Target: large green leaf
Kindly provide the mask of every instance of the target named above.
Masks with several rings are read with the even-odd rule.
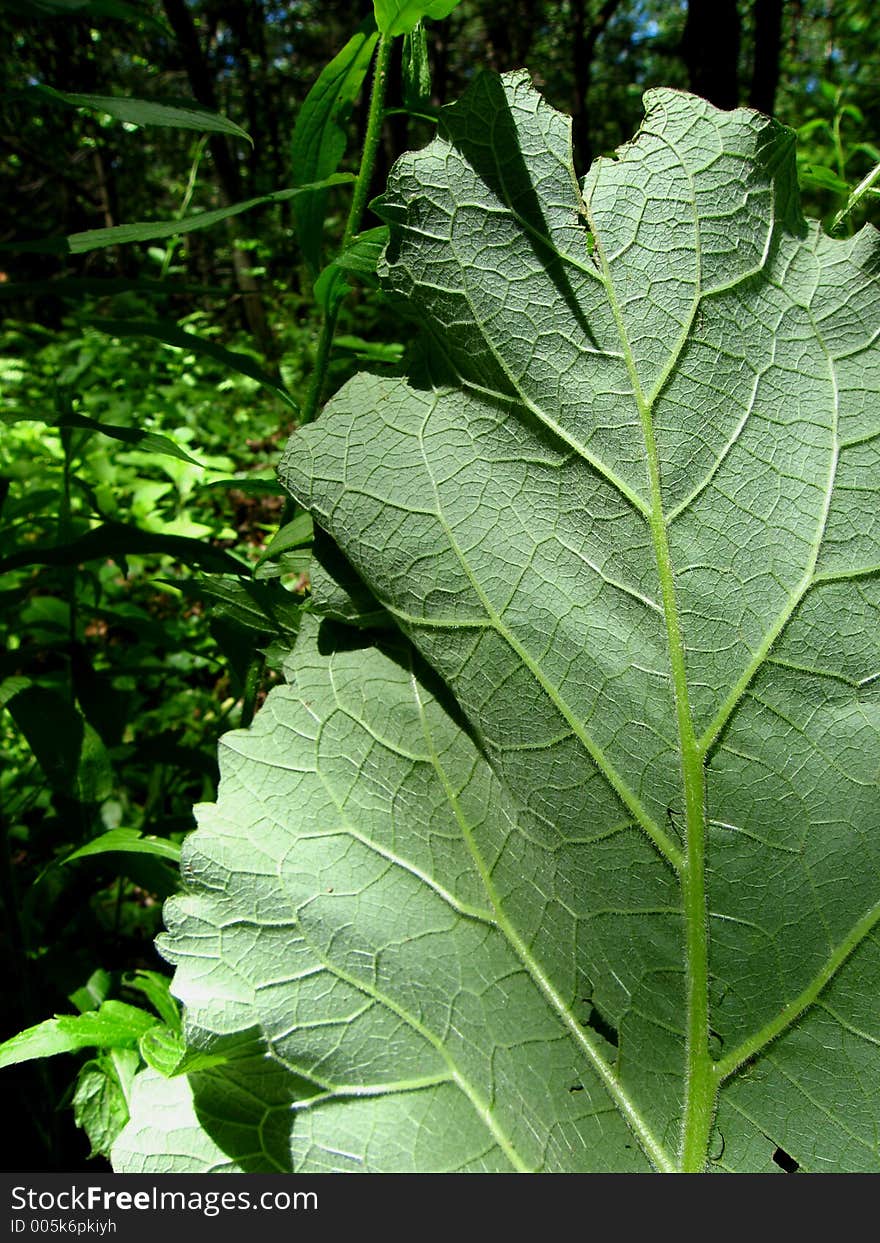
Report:
[[[439,139],[397,164],[380,211],[392,228],[383,279],[426,327],[424,357],[408,379],[357,376],[289,446],[280,475],[361,576],[360,596],[318,585],[337,618],[364,616],[369,594],[397,630],[365,631],[311,618],[300,634],[285,687],[273,690],[250,731],[225,738],[220,795],[184,848],[185,896],[171,902],[163,950],[174,963],[191,1046],[209,1053],[245,1037],[263,1048],[190,1079],[176,1146],[164,1146],[167,1103],[146,1084],[115,1154],[119,1169],[235,1168],[534,1170],[880,1170],[880,940],[880,617],[878,245],[874,231],[834,241],[799,216],[792,134],[753,111],[720,112],[693,96],[652,90],[641,132],[611,160],[597,161],[580,190],[572,170],[569,127],[520,74],[481,78],[444,117]]]

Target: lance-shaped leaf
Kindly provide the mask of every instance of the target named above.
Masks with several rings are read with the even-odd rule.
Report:
[[[381,212],[392,228],[383,279],[425,325],[425,358],[409,379],[357,376],[289,446],[280,475],[341,549],[406,643],[334,640],[332,628],[301,634],[288,688],[274,691],[250,733],[227,738],[220,798],[184,851],[190,895],[173,906],[166,945],[196,1048],[255,1032],[271,1057],[262,1064],[288,1073],[286,1150],[263,1168],[879,1170],[880,950],[880,536],[876,233],[833,241],[799,215],[792,134],[754,111],[719,112],[694,96],[653,90],[637,138],[576,185],[568,124],[518,75],[482,78],[444,117],[439,139],[396,165]],[[192,1103],[205,1142],[240,1160],[245,1115],[230,1103],[224,1123],[218,1082],[192,1080]],[[249,1084],[248,1137],[281,1109],[279,1082],[224,1065],[231,1092]],[[161,1152],[161,1119],[140,1115],[136,1135]]]
[[[348,121],[371,63],[378,36],[368,18],[358,31],[323,70],[309,92],[298,114],[291,145],[291,160],[295,176],[301,184],[317,182],[334,174],[342,161],[348,143]],[[298,242],[307,263],[315,275],[320,269],[323,230],[328,198],[326,189],[319,188],[299,196],[294,209]]]
[[[334,173],[315,183],[277,191],[214,210],[199,212],[181,219],[139,222],[90,230],[69,235],[23,242],[0,242],[0,250],[27,253],[81,254],[110,246],[164,239],[211,227],[220,222],[258,207],[288,201],[313,192],[353,181],[353,175],[345,173]]]
[[[41,98],[112,116],[122,121],[142,126],[150,125],[223,133],[253,142],[247,132],[223,115],[213,112],[192,100],[147,100],[124,97],[65,93],[45,85],[36,85],[27,92]]]

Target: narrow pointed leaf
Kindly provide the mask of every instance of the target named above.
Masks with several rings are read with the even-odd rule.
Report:
[[[153,320],[113,319],[100,317],[87,320],[90,326],[117,337],[143,336],[149,337],[176,348],[183,349],[214,359],[233,371],[252,379],[275,394],[289,407],[298,412],[299,407],[290,392],[276,379],[261,368],[250,356],[239,351],[232,351],[211,340],[190,332],[171,321],[157,319]]]
[[[348,123],[370,65],[378,36],[371,21],[367,21],[322,71],[303,103],[298,114],[292,138],[291,157],[294,174],[300,183],[316,182],[329,177],[336,172],[348,146]],[[300,198],[294,208],[297,237],[303,256],[314,274],[320,270],[323,227],[327,203],[327,189],[314,189]]]
[[[52,421],[51,425],[58,428],[70,428],[97,432],[112,439],[158,456],[166,456],[198,466],[202,465],[174,441],[167,436],[137,428],[111,425],[71,411]]]
[[[181,850],[178,844],[169,840],[152,837],[142,837],[138,830],[115,829],[101,835],[64,857],[61,862],[66,864],[83,858],[110,853],[125,853],[146,854],[179,862]]]
[[[149,125],[167,128],[181,128],[207,132],[224,133],[253,143],[246,131],[227,118],[208,109],[191,100],[160,101],[111,96],[65,93],[48,86],[37,86],[31,89],[42,98],[112,116],[119,120],[141,126]]]
[[[861,201],[864,196],[870,193],[878,193],[874,188],[880,177],[880,163],[877,163],[865,176],[855,189],[850,193],[845,204],[835,216],[831,225],[831,231],[835,230],[847,216],[851,214]]]
[[[8,242],[0,244],[0,250],[22,252],[81,254],[110,246],[164,239],[211,227],[225,220],[265,205],[288,201],[304,194],[353,181],[354,176],[344,173],[334,173],[322,179],[315,185],[305,185],[260,196],[218,209],[202,212],[176,220],[151,221],[126,224],[81,232],[62,237],[23,242]]]
[[[196,565],[220,573],[243,574],[248,568],[225,551],[191,538],[145,531],[132,525],[116,522],[105,522],[68,542],[39,546],[24,546],[0,558],[0,573],[26,566],[69,566],[95,559],[122,558],[127,556],[156,554],[170,556],[189,565]]]

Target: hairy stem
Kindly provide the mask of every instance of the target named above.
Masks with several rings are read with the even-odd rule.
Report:
[[[674,699],[681,752],[682,777],[686,811],[686,858],[680,874],[685,925],[686,993],[686,1080],[680,1169],[684,1172],[700,1172],[705,1166],[717,1095],[717,1081],[709,1051],[708,944],[705,885],[705,835],[706,825],[704,756],[695,735],[688,693],[684,643],[680,629],[666,525],[663,514],[658,460],[649,405],[639,402],[648,460],[652,499],[651,530],[661,588],[668,640]]]

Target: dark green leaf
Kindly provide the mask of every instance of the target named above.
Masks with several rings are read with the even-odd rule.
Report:
[[[248,568],[225,551],[191,538],[150,532],[124,523],[107,522],[66,543],[40,546],[29,545],[0,558],[0,573],[27,566],[69,566],[96,559],[120,559],[130,555],[158,554],[172,557],[190,566],[199,566],[221,573],[243,574],[248,572]]]
[[[336,314],[351,290],[351,286],[343,278],[340,269],[334,262],[321,271],[315,281],[313,290],[316,303],[320,307],[324,314],[328,318]]]
[[[172,321],[95,318],[87,321],[89,325],[109,335],[121,338],[142,336],[149,337],[171,346],[212,358],[230,369],[255,381],[271,391],[288,406],[298,411],[297,403],[287,389],[254,362],[248,354],[229,350],[211,340],[200,337],[180,327]]]
[[[849,186],[839,175],[829,168],[821,166],[807,165],[801,167],[799,171],[799,180],[804,187],[830,191],[839,195],[849,195]]]
[[[220,114],[215,113],[191,100],[148,100],[120,97],[64,93],[44,84],[31,88],[32,93],[40,97],[99,113],[108,114],[122,121],[139,125],[189,129],[204,132],[218,132],[244,139],[252,144],[252,140],[245,130]]]
[[[335,173],[313,184],[274,192],[218,209],[203,212],[177,220],[151,221],[120,225],[72,234],[66,237],[49,238],[25,242],[7,242],[0,244],[0,250],[28,253],[82,254],[109,246],[151,241],[178,236],[206,228],[261,206],[288,201],[299,196],[353,181],[353,175],[345,173]]]
[[[297,633],[302,605],[300,601],[280,586],[227,575],[201,575],[194,581],[176,585],[188,598],[203,599],[209,604],[212,612],[260,636],[279,635],[293,636]]]
[[[237,489],[246,495],[255,496],[278,495],[285,495],[285,491],[275,478],[252,475],[247,476],[226,478],[208,481],[201,485],[206,488]]]
[[[297,117],[292,140],[291,157],[294,174],[300,184],[328,179],[338,168],[346,149],[348,121],[370,64],[377,37],[372,21],[367,21],[323,70],[304,101]],[[323,228],[327,198],[326,190],[315,189],[299,200],[294,208],[298,241],[304,257],[313,274],[320,269]]]
[[[334,314],[350,291],[350,287],[344,277],[348,274],[355,275],[366,283],[376,284],[377,265],[388,240],[388,231],[385,225],[364,232],[353,239],[352,243],[322,270],[314,284],[314,297],[327,316]]]
[[[198,466],[203,465],[168,437],[160,434],[135,428],[110,425],[77,413],[66,413],[56,419],[50,420],[50,425],[59,428],[69,428],[93,431],[141,450],[154,455],[171,457]]]
[[[57,793],[72,797],[83,803],[98,803],[109,794],[112,783],[112,771],[108,754],[99,736],[70,702],[55,691],[43,686],[30,685],[8,699],[6,706],[31,749],[52,789]]]
[[[311,515],[302,511],[289,522],[280,528],[269,544],[260,558],[258,565],[278,557],[283,553],[295,548],[300,548],[311,545],[314,533]]]

